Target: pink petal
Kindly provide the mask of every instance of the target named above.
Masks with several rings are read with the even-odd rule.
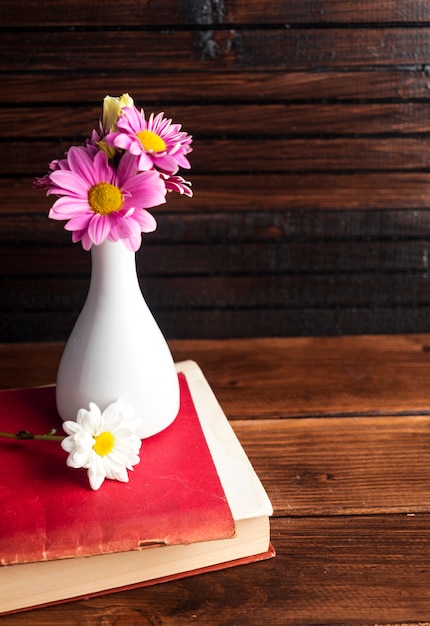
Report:
[[[122,239],[123,242],[126,247],[130,250],[134,252],[136,252],[139,248],[142,242],[142,238],[140,233],[139,232],[139,236],[133,236],[126,238]]]
[[[116,137],[115,137],[113,141],[113,145],[118,148],[129,151],[137,156],[140,152],[141,148],[139,150],[139,144],[137,140],[132,136],[128,135],[124,133],[118,133]]]
[[[49,213],[49,217],[52,219],[67,219],[81,213],[86,212],[89,208],[88,201],[83,199],[70,197],[71,196],[64,196],[56,200]]]
[[[94,244],[98,245],[104,241],[108,235],[110,230],[110,221],[109,216],[97,214],[94,215],[88,227],[88,235]]]
[[[191,167],[191,165],[187,158],[186,158],[184,154],[180,154],[175,157],[177,162],[179,166],[185,169],[190,169]]]
[[[166,203],[166,189],[164,183],[156,172],[144,172],[130,179],[123,185],[122,189],[124,193],[124,209],[128,210],[130,207],[141,208],[149,208]],[[144,175],[151,175],[148,178]]]
[[[111,167],[108,162],[108,158],[105,152],[99,151],[95,156],[93,166],[95,176],[94,177],[94,184],[101,182],[111,182],[114,180],[115,176],[114,170]]]
[[[117,179],[117,183],[120,188],[128,179],[131,179],[136,176],[138,169],[138,158],[130,153],[125,153],[122,157],[120,161],[118,166]]]
[[[139,170],[144,171],[150,170],[153,166],[153,160],[150,155],[143,151],[141,151],[140,156],[139,162],[138,164]]]
[[[142,231],[147,233],[152,232],[156,229],[157,223],[155,219],[149,212],[143,209],[137,211],[133,214],[133,218],[138,222]]]
[[[167,154],[157,158],[156,161],[157,167],[173,175],[178,171],[179,167],[177,162],[177,158],[175,158]]]
[[[93,161],[88,151],[82,147],[71,147],[68,153],[68,163],[72,171],[83,179],[90,186],[94,185],[93,165]]]
[[[105,139],[106,143],[111,146],[114,146],[114,141],[119,134],[118,132],[114,132],[112,131],[107,133],[104,139]]]
[[[82,246],[86,251],[90,250],[91,247],[93,243],[88,233],[88,231],[84,231],[84,232],[82,235],[81,242],[82,240]]]
[[[92,219],[94,214],[90,211],[87,213],[83,213],[71,218],[67,223],[64,228],[69,231],[79,231],[88,229],[89,224]]]
[[[146,124],[144,116],[144,111],[141,109],[140,113],[136,107],[124,107],[122,110],[122,114],[119,119],[117,123],[117,128],[127,133],[134,134],[134,135],[146,128]]]
[[[58,170],[51,173],[50,178],[54,185],[49,189],[49,194],[70,195],[80,198],[87,197],[89,185],[84,179],[75,173],[67,170]]]
[[[123,216],[117,213],[111,215],[111,227],[109,235],[110,240],[116,241],[120,238],[124,238],[132,235],[133,231],[130,222],[132,221]]]
[[[86,232],[86,230],[82,230],[80,231],[76,230],[72,232],[72,239],[73,243],[76,243],[80,241],[83,237]]]

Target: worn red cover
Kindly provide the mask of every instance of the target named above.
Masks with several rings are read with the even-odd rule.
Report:
[[[140,455],[141,461],[129,475],[129,483],[106,480],[98,491],[91,491],[85,470],[70,469],[65,464],[67,456],[58,442],[34,440],[19,440],[0,438],[0,558],[2,565],[130,550],[155,543],[178,544],[234,537],[234,522],[200,425],[184,375],[180,374],[181,401],[180,412],[174,423],[161,433],[143,441]],[[36,434],[44,434],[54,427],[62,434],[62,423],[55,406],[55,387],[0,391],[0,431],[13,432],[27,430]]]

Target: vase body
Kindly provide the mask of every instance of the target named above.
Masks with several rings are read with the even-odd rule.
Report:
[[[172,356],[165,340],[143,297],[138,281],[134,253],[128,250],[121,241],[115,242],[106,241],[98,246],[91,246],[92,272],[88,295],[84,306],[66,345],[60,364],[57,377],[56,398],[58,412],[63,420],[75,420],[80,408],[88,409],[89,402],[95,402],[102,411],[111,403],[121,398],[133,407],[142,424],[138,436],[145,438],[160,432],[172,423],[179,411],[179,383]]]

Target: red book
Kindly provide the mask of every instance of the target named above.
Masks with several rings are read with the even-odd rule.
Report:
[[[225,567],[238,561],[270,556],[268,524],[270,504],[229,425],[199,368],[192,361],[178,365],[181,394],[181,405],[178,417],[166,430],[142,442],[140,462],[129,475],[129,483],[106,480],[98,491],[91,491],[85,470],[67,468],[67,454],[57,441],[0,439],[1,502],[0,521],[0,612],[7,612],[115,589],[155,582],[210,567]],[[30,389],[0,391],[0,430],[14,433],[21,430],[43,435],[54,427],[62,435],[62,423],[56,411],[54,386]],[[229,486],[230,462],[236,465],[239,459],[242,469],[236,475],[240,484],[242,472],[248,475],[261,503],[247,519],[241,519],[244,504],[235,502],[245,484]]]

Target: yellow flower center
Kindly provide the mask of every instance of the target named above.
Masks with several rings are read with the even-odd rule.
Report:
[[[101,182],[91,188],[88,193],[88,202],[93,212],[104,215],[108,215],[121,209],[123,202],[123,197],[119,188],[109,183]]]
[[[115,440],[111,432],[105,431],[99,435],[95,437],[95,443],[93,448],[98,455],[103,456],[109,453],[113,449]]]
[[[163,152],[166,148],[166,144],[162,138],[158,135],[151,131],[145,130],[140,132],[136,135],[144,149],[149,152],[156,152],[154,153]]]

